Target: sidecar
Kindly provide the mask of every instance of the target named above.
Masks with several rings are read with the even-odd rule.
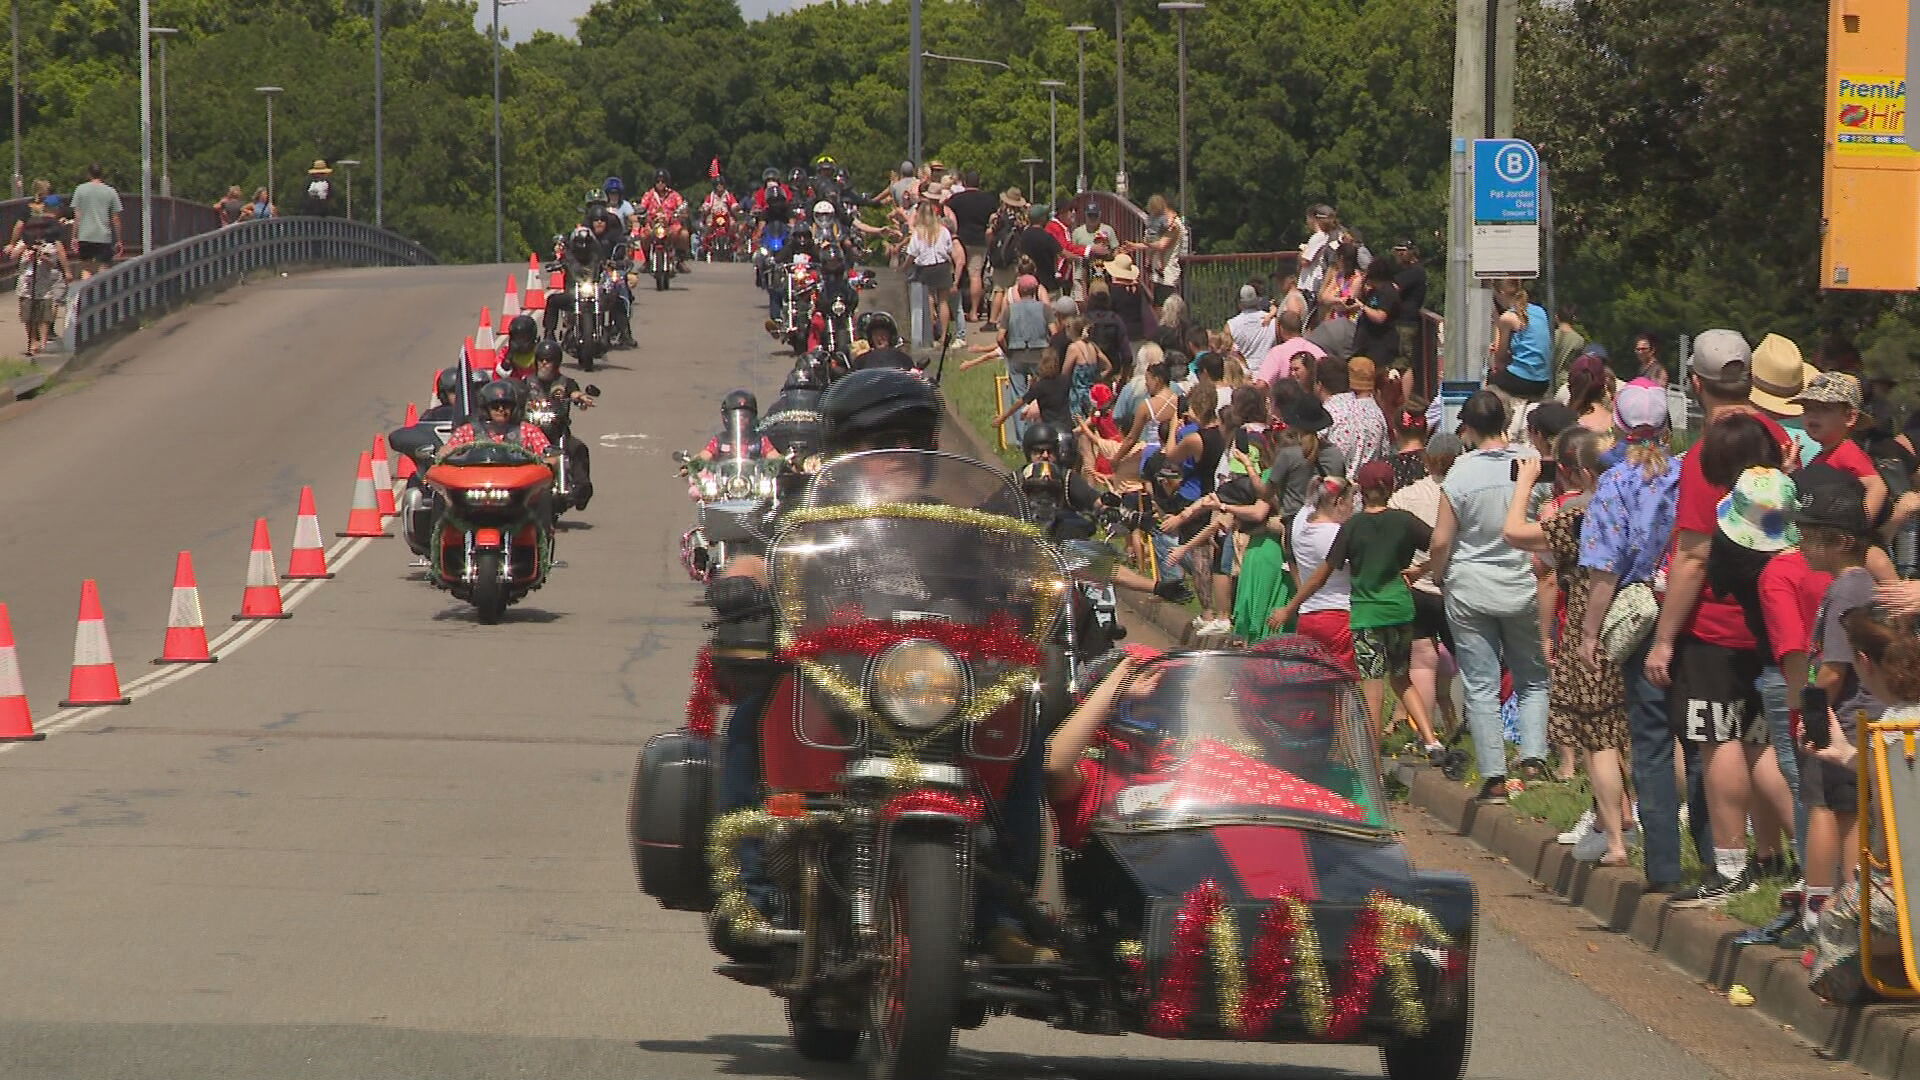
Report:
[[[1463,1075],[1469,1046],[1476,905],[1472,883],[1462,875],[1416,871],[1390,824],[1370,726],[1353,674],[1301,638],[1284,638],[1249,652],[1184,652],[1157,659],[1134,677],[1144,689],[1123,691],[1097,745],[1078,766],[1085,783],[1075,806],[1054,808],[1069,855],[1062,870],[1069,913],[1058,937],[1066,972],[1027,983],[1058,997],[1047,1019],[1090,1032],[1133,1032],[1171,1038],[1376,1044],[1391,1080],[1455,1080]]]

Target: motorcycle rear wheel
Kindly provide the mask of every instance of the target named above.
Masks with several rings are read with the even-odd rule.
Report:
[[[500,622],[508,603],[506,583],[501,580],[502,553],[494,551],[484,551],[474,553],[476,575],[472,588],[472,601],[482,624],[493,625]]]
[[[963,927],[969,923],[956,848],[950,837],[898,833],[893,837],[877,938],[883,951],[868,1008],[869,1069],[872,1080],[933,1080],[943,1073],[952,1047],[963,986]]]
[[[671,275],[669,271],[663,269],[655,272],[654,277],[657,291],[667,291]]]
[[[1396,1040],[1381,1047],[1382,1061],[1388,1080],[1458,1080],[1465,1075],[1470,1045],[1470,1021],[1466,1020],[1433,1021],[1420,1037]]]
[[[802,1057],[812,1061],[842,1062],[850,1060],[857,1052],[861,1031],[827,1027],[814,1013],[811,1002],[804,999],[789,998],[786,1006],[789,1031],[795,1049]]]

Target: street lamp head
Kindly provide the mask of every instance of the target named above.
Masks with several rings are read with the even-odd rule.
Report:
[[[1036,165],[1044,163],[1045,159],[1037,157],[1027,157],[1020,159],[1020,163],[1026,165]]]
[[[148,32],[150,36],[159,37],[166,37],[175,35],[179,33],[179,29],[174,27],[152,26],[148,26]]]
[[[258,86],[254,88],[256,92],[269,96],[284,92],[284,88],[277,86]]]
[[[1197,0],[1165,0],[1157,5],[1160,10],[1182,13],[1201,10],[1205,8],[1206,4]]]
[[[1075,24],[1065,27],[1069,31],[1078,34],[1084,34],[1094,32],[1097,28],[1091,25],[1085,24]]]
[[[356,159],[334,159],[336,165],[348,168],[357,167],[361,165],[363,161]]]
[[[1067,85],[1064,81],[1051,79],[1039,80],[1038,85],[1051,91],[1056,91],[1063,88]]]

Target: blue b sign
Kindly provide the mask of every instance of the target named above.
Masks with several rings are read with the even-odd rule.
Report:
[[[1478,139],[1474,141],[1473,174],[1473,219],[1476,224],[1535,225],[1539,222],[1540,169],[1538,155],[1531,143],[1516,139]]]

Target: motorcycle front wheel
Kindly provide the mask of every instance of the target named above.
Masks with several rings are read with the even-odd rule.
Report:
[[[665,291],[669,288],[670,273],[665,269],[655,271],[654,278],[657,291]]]
[[[472,588],[472,600],[481,624],[492,625],[500,623],[508,603],[506,583],[501,579],[503,554],[496,551],[479,551],[474,555],[476,575]]]
[[[873,1080],[932,1080],[943,1073],[952,1047],[962,989],[964,942],[959,928],[968,924],[967,900],[963,893],[958,854],[950,837],[900,833],[893,836],[876,940],[882,952],[869,1002],[870,1074]]]
[[[851,1059],[857,1051],[861,1031],[828,1027],[816,1016],[812,1003],[804,998],[789,998],[786,1007],[790,1035],[795,1049],[803,1058],[813,1061],[843,1062]]]

